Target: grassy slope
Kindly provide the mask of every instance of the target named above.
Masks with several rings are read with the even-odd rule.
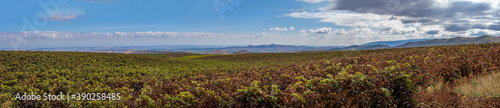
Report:
[[[465,81],[458,86],[457,86],[455,91],[461,94],[469,96],[479,96],[496,97],[500,97],[500,72],[494,72],[483,75],[478,75],[477,78],[465,79]]]
[[[234,55],[199,55],[177,58],[168,58],[172,55],[137,55],[67,52],[22,52],[0,51],[0,78],[1,82],[0,103],[4,106],[70,106],[74,105],[97,106],[128,106],[133,107],[144,106],[203,106],[208,107],[212,106],[254,107],[265,106],[269,107],[276,106],[306,107],[317,106],[323,107],[346,106],[379,106],[383,107],[408,106],[424,107],[429,106],[446,106],[453,107],[462,106],[485,107],[498,106],[498,100],[482,97],[468,97],[472,100],[479,98],[483,104],[477,105],[467,101],[459,101],[460,95],[452,91],[440,90],[430,93],[418,88],[426,88],[436,82],[445,82],[453,84],[461,77],[465,77],[494,69],[500,65],[500,44],[483,44],[479,45],[467,45],[377,50],[298,53],[240,54]],[[49,93],[69,92],[74,93],[121,93],[124,98],[118,101],[73,101],[69,103],[54,101],[45,102],[37,101],[13,101],[13,94],[22,92]]]

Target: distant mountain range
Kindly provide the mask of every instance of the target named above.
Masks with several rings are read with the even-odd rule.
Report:
[[[483,35],[485,36],[475,37],[466,38],[462,37],[458,37],[449,39],[435,39],[424,41],[414,42],[410,42],[400,45],[394,47],[396,48],[413,47],[432,46],[449,45],[468,44],[477,43],[475,44],[483,43],[487,43],[500,42],[500,37],[496,36],[491,36]]]
[[[189,53],[189,52],[173,51],[156,51],[144,50],[140,50],[138,51],[127,51],[123,53],[126,54],[158,54],[173,53]]]
[[[500,37],[494,36],[490,36],[484,35],[486,36],[474,37],[466,38],[462,37],[458,37],[449,39],[431,39],[433,40],[426,39],[406,40],[398,41],[394,41],[376,42],[359,45],[355,45],[341,48],[335,48],[329,50],[363,50],[378,49],[399,48],[415,47],[432,46],[451,45],[468,44],[477,43],[475,44],[483,43],[487,43],[500,42]]]
[[[259,45],[237,46],[131,46],[103,47],[85,47],[77,48],[79,47],[63,48],[46,48],[26,49],[22,50],[41,51],[68,51],[91,52],[123,53],[128,54],[152,54],[175,53],[186,53],[209,54],[229,54],[252,53],[260,53],[283,52],[310,52],[325,51],[348,50],[360,50],[383,49],[394,48],[417,47],[428,46],[451,45],[479,43],[496,42],[500,42],[500,37],[496,36],[488,36],[483,36],[466,38],[462,37],[458,37],[449,39],[415,39],[409,40],[389,41],[385,41],[373,42],[359,45],[345,46],[305,46],[283,45],[272,44],[268,45]],[[8,48],[3,50],[9,50]]]
[[[411,40],[406,40],[390,41],[381,41],[368,43],[360,45],[358,46],[364,46],[379,45],[386,45],[392,47],[400,45],[411,42],[416,42],[430,40],[428,39],[409,39]]]
[[[229,52],[236,52],[240,51],[245,50],[249,52],[291,52],[303,50],[308,49],[314,48],[312,47],[306,46],[302,46],[284,45],[271,44],[269,45],[261,45],[253,46],[255,45],[243,46],[236,46],[220,48],[216,48],[219,50],[223,50]]]
[[[268,45],[257,45],[239,46],[235,46],[219,48],[200,49],[200,50],[211,51],[206,53],[200,53],[203,54],[229,54],[248,53],[263,53],[282,52],[306,52],[323,51],[328,50],[334,48],[344,48],[344,46],[303,46],[285,45],[272,44]]]
[[[329,50],[364,50],[379,49],[386,49],[391,48],[391,46],[379,44],[375,45],[355,45],[342,48],[334,48]]]

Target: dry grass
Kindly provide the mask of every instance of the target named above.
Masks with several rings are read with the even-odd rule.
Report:
[[[500,97],[500,72],[492,72],[487,74],[478,76],[474,78],[468,79],[465,80],[465,81],[455,88],[455,91],[463,95],[474,96],[479,96],[496,97]]]
[[[424,90],[427,91],[429,93],[434,93],[432,92],[444,90],[446,89],[446,85],[441,82],[437,82],[439,83],[431,83],[433,84],[429,86]]]

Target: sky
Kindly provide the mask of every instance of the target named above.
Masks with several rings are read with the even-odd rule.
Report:
[[[353,45],[379,41],[387,41],[413,39],[425,39],[463,37],[472,37],[486,35],[500,36],[500,1],[496,0],[150,0],[144,1],[130,0],[3,0],[0,6],[0,48],[18,49],[23,48],[60,47],[118,46],[186,45],[251,45],[274,44],[318,46],[336,46]]]

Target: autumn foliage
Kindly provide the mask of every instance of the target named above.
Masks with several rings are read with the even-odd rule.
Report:
[[[500,66],[500,44],[496,43],[483,44],[442,46],[394,49],[297,53],[277,53],[206,56],[198,58],[163,58],[157,55],[135,55],[100,53],[64,52],[8,51],[0,51],[0,78],[2,82],[0,86],[0,105],[8,107],[16,106],[23,107],[59,106],[66,107],[88,107],[97,106],[120,107],[240,107],[353,107],[500,107],[500,100],[496,97],[468,97],[446,89],[430,92],[424,89],[439,82],[445,83],[452,88],[457,85],[460,79],[498,70]],[[24,92],[47,93],[123,93],[122,99],[113,101],[21,101],[12,99],[15,94]]]

